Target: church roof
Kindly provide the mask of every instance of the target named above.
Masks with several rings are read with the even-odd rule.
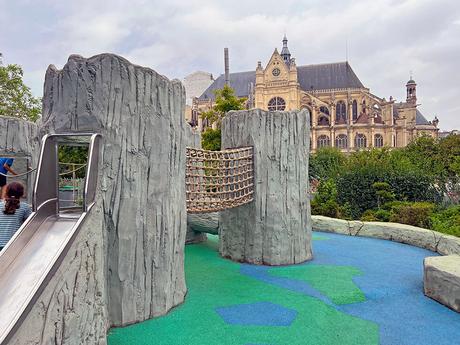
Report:
[[[354,72],[348,62],[340,62],[338,63],[333,63],[314,65],[298,66],[298,80],[301,87],[304,91],[315,90],[333,89],[346,88],[365,88]]]
[[[250,72],[229,73],[229,83],[231,87],[235,90],[235,95],[239,97],[247,97],[249,93],[248,88],[251,82],[255,86],[255,71],[248,71]],[[201,100],[211,99],[214,100],[215,96],[214,91],[218,89],[222,89],[225,84],[225,76],[222,74],[207,88],[199,98]]]
[[[416,111],[416,125],[429,125],[430,123],[418,109]]]
[[[348,62],[341,62],[337,63],[332,63],[311,65],[297,66],[298,80],[301,89],[305,91],[347,88],[363,88],[363,85],[352,69]],[[248,97],[248,85],[252,82],[255,86],[255,71],[230,73],[230,86],[235,90],[235,94],[240,97]],[[225,79],[224,75],[220,75],[204,92],[199,98],[200,100],[211,99],[215,99],[214,91],[223,87],[225,83]]]
[[[429,125],[431,124],[425,117],[417,108],[416,110],[416,125]],[[400,107],[404,107],[407,103],[403,102],[399,103],[395,103],[393,107],[393,115],[395,118],[399,118],[399,109]]]

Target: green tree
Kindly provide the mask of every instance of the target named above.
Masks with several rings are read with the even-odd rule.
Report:
[[[221,133],[220,129],[222,120],[226,114],[228,112],[232,110],[243,110],[246,99],[236,97],[234,91],[230,86],[226,85],[222,88],[215,91],[216,98],[214,106],[209,110],[200,114],[200,115],[203,120],[207,120],[208,125],[211,126],[215,124],[216,128],[215,129],[211,128],[206,129],[202,136],[202,147],[205,149],[217,151],[221,149]]]
[[[320,180],[332,178],[335,178],[343,167],[346,161],[346,157],[341,151],[336,148],[328,147],[324,147],[319,149],[316,153],[310,156],[309,165],[309,172],[310,178],[320,179]]]
[[[216,97],[214,106],[208,111],[201,113],[202,120],[207,120],[210,126],[216,124],[217,128],[220,128],[222,120],[226,113],[232,110],[243,110],[247,98],[239,98],[235,95],[234,90],[230,86],[226,85],[222,88],[214,91]]]
[[[64,173],[75,169],[80,167],[81,164],[87,164],[88,156],[88,146],[77,146],[59,145],[58,155],[60,166],[60,173]],[[86,168],[80,168],[76,173],[76,178],[84,178],[85,176]],[[69,175],[64,176],[67,178],[73,177],[70,173]],[[77,166],[72,165],[77,163]]]
[[[6,66],[0,66],[0,115],[3,116],[16,117],[32,121],[36,121],[39,117],[41,113],[41,101],[39,98],[33,97],[29,87],[26,86],[23,81],[23,70],[19,65],[11,64]]]
[[[391,187],[388,183],[384,182],[376,182],[372,184],[372,186],[376,192],[377,198],[377,206],[379,209],[382,205],[395,199],[395,196]]]
[[[220,151],[221,147],[221,131],[222,130],[218,129],[207,128],[202,134],[202,148],[206,150],[219,151]]]

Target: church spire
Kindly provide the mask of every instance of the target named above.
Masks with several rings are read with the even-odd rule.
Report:
[[[289,65],[291,59],[291,55],[287,45],[288,40],[285,34],[282,43],[283,41],[283,47],[280,55],[283,59],[285,63]]]

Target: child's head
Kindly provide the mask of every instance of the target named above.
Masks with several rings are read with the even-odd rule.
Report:
[[[24,186],[19,182],[10,182],[6,187],[4,198],[5,200],[5,206],[3,212],[5,214],[14,214],[17,208],[18,210],[20,203],[20,199],[24,194]]]

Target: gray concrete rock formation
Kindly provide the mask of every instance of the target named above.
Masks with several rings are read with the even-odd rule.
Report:
[[[21,119],[5,117],[0,116],[0,156],[5,154],[20,157],[23,161],[19,168],[17,166],[18,160],[13,168],[19,173],[25,172],[27,168],[27,163],[32,168],[37,166],[40,143],[38,135],[38,128],[36,124]],[[18,179],[27,186],[28,200],[31,201],[32,187],[34,174],[33,173]]]
[[[231,112],[224,118],[222,126],[222,148],[232,148],[246,146],[254,146],[255,193],[253,202],[240,207],[220,212],[219,229],[221,255],[235,260],[258,264],[278,265],[300,263],[312,258],[311,239],[310,205],[308,195],[309,114],[308,110],[287,112],[268,112],[257,109],[248,111]]]
[[[194,231],[199,233],[203,233],[218,234],[219,226],[219,212],[210,212],[212,213],[190,214],[187,215],[187,220],[188,226]]]
[[[109,317],[111,325],[126,325],[164,314],[183,301],[186,292],[183,261],[186,228],[185,187],[185,169],[186,123],[184,119],[185,101],[185,91],[180,81],[171,81],[150,69],[134,65],[122,57],[109,54],[103,54],[86,59],[76,55],[71,56],[61,71],[50,65],[46,74],[43,104],[42,132],[100,132],[103,136],[99,180],[104,218],[102,227],[106,246],[106,265]]]
[[[424,259],[424,291],[425,295],[439,302],[460,313],[460,255],[448,255],[450,256],[432,257],[428,257]]]
[[[103,234],[101,230],[103,221],[102,203],[98,202],[93,208],[90,215],[86,219],[59,268],[46,286],[21,325],[7,345],[63,344],[76,345],[105,345],[107,329],[109,325],[107,320],[105,274],[104,270],[105,252],[103,241]]]
[[[407,244],[437,252],[442,255],[460,254],[460,238],[430,230],[409,225],[396,223],[375,222],[350,221],[314,215],[312,219],[313,230],[355,236],[360,236],[378,238]]]

